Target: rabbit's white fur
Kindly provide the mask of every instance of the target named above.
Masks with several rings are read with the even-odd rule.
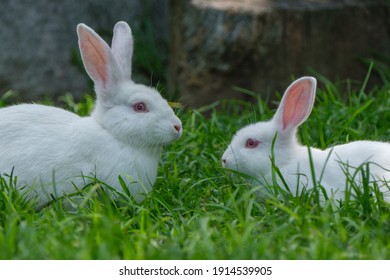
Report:
[[[47,202],[51,195],[59,196],[76,191],[72,183],[79,187],[83,187],[88,176],[94,176],[118,190],[123,191],[117,176],[122,176],[126,183],[130,192],[137,201],[141,201],[145,193],[151,190],[156,178],[158,163],[163,146],[179,138],[182,133],[181,122],[168,104],[155,89],[134,83],[131,79],[131,65],[133,42],[130,27],[124,22],[118,22],[115,27],[111,49],[92,29],[83,24],[78,25],[79,44],[84,66],[94,82],[97,98],[94,110],[90,117],[83,117],[59,108],[33,104],[25,104],[8,107],[0,110],[0,173],[16,175],[19,187],[26,186],[32,190],[31,196],[37,196],[41,204]]]
[[[390,203],[390,198],[387,193],[389,189],[390,181],[390,143],[367,141],[358,141],[336,146],[323,150],[300,145],[296,136],[297,127],[306,120],[310,113],[315,99],[316,81],[313,77],[303,77],[292,83],[285,93],[277,111],[271,120],[246,126],[238,131],[222,157],[222,163],[224,167],[250,175],[258,183],[265,185],[272,184],[272,154],[275,165],[279,168],[284,179],[293,194],[300,190],[304,187],[310,189],[314,187],[311,165],[311,161],[314,166],[316,184],[322,185],[326,190],[329,196],[340,200],[344,199],[344,194],[347,183],[347,176],[353,177],[360,186],[362,180],[361,171],[357,172],[357,168],[369,162],[370,180],[378,182],[384,194],[384,199]],[[278,181],[282,185],[281,179],[276,176]],[[274,147],[272,144],[275,138]]]

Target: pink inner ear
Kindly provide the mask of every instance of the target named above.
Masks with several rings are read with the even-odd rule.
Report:
[[[291,86],[288,91],[285,101],[283,115],[283,129],[286,129],[288,127],[297,126],[303,122],[307,116],[308,112],[311,108],[311,95],[310,88],[311,90],[311,85],[310,81],[305,80]]]
[[[83,58],[87,71],[90,75],[94,82],[99,82],[104,88],[107,84],[108,80],[108,70],[109,60],[107,52],[102,44],[99,39],[92,35],[87,32],[83,32],[83,38],[80,42],[80,48],[82,51]]]

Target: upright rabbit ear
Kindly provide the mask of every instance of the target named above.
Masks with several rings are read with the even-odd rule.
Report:
[[[120,21],[115,25],[111,48],[114,56],[118,64],[121,69],[123,76],[127,79],[131,79],[132,64],[133,44],[133,38],[131,30],[128,24],[124,21]]]
[[[281,102],[278,109],[274,116],[273,120],[275,120],[281,131],[290,131],[296,128],[306,120],[310,114],[314,103],[315,98],[316,84],[316,79],[312,77],[303,77],[293,82],[285,92]]]
[[[79,40],[79,46],[83,63],[88,74],[97,86],[103,89],[108,89],[109,86],[116,83],[119,78],[122,78],[115,60],[112,55],[111,50],[105,41],[93,30],[84,24],[80,23],[77,27],[77,32]]]

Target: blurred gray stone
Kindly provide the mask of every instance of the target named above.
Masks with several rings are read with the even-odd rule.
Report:
[[[61,95],[68,91],[77,96],[90,89],[90,83],[83,69],[78,69],[76,65],[72,60],[72,53],[78,55],[76,25],[81,22],[90,26],[99,33],[105,35],[105,39],[111,42],[111,35],[114,24],[120,20],[126,20],[133,29],[145,15],[145,4],[152,8],[152,22],[159,36],[167,37],[167,2],[156,0],[86,0],[82,1],[78,0],[55,1],[51,0],[0,0],[0,95],[11,89],[18,92],[18,98],[26,100],[37,100],[46,95],[51,97]]]
[[[171,46],[169,84],[170,90],[175,90],[181,94],[184,103],[191,106],[198,106],[229,97],[246,97],[233,89],[234,85],[260,93],[266,98],[276,90],[283,91],[295,77],[311,74],[310,68],[332,80],[350,78],[363,81],[368,67],[362,64],[360,59],[370,57],[374,50],[390,56],[390,47],[389,2],[377,0],[242,0],[170,0],[170,18]]]

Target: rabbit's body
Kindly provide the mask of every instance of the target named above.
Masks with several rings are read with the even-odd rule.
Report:
[[[292,160],[284,165],[277,165],[280,170],[283,177],[290,189],[292,193],[297,193],[296,187],[304,187],[310,189],[314,187],[312,168],[314,165],[315,184],[320,185],[326,189],[328,195],[341,200],[344,198],[344,191],[347,184],[347,179],[352,180],[360,186],[362,183],[362,170],[365,171],[364,164],[369,164],[370,182],[377,181],[380,186],[384,183],[383,190],[386,191],[386,182],[390,182],[390,172],[385,168],[390,166],[390,144],[368,141],[358,141],[336,146],[323,150],[314,148],[310,148],[310,154],[307,147],[300,147],[297,149],[296,158]],[[382,155],[377,153],[378,144],[385,151]],[[350,157],[351,154],[358,154],[359,158]],[[272,183],[272,178],[268,176],[269,183]],[[300,184],[296,184],[299,179]],[[278,162],[277,157],[274,161]],[[310,162],[314,163],[311,167]]]
[[[343,200],[348,178],[354,180],[358,185],[362,185],[362,170],[366,171],[363,165],[369,163],[370,182],[376,181],[384,193],[384,199],[390,202],[390,196],[388,196],[390,177],[390,143],[370,141],[358,141],[336,146],[323,150],[300,145],[296,137],[296,129],[310,114],[314,100],[316,81],[312,78],[302,78],[293,83],[287,90],[275,115],[270,121],[253,124],[239,130],[222,157],[223,166],[249,175],[254,178],[255,184],[271,185],[274,177],[282,187],[284,181],[294,195],[303,188],[310,189],[319,184],[326,189],[328,196]],[[281,173],[282,178],[273,175],[272,160]],[[315,178],[313,183],[313,166]],[[265,193],[260,190],[259,194]]]
[[[80,189],[94,177],[119,191],[124,189],[117,177],[121,176],[136,201],[141,201],[146,193],[151,190],[156,178],[159,159],[164,146],[179,138],[182,132],[181,122],[168,104],[155,89],[134,83],[131,79],[131,70],[132,38],[130,29],[124,21],[115,25],[112,49],[92,30],[83,24],[78,25],[79,42],[83,61],[88,73],[94,81],[97,98],[94,110],[90,116],[83,117],[56,107],[32,104],[15,105],[0,110],[0,174],[12,174],[17,177],[18,187],[26,186],[33,191],[29,194],[38,198],[40,202],[44,203],[53,196],[58,196],[75,192],[75,186]]]

